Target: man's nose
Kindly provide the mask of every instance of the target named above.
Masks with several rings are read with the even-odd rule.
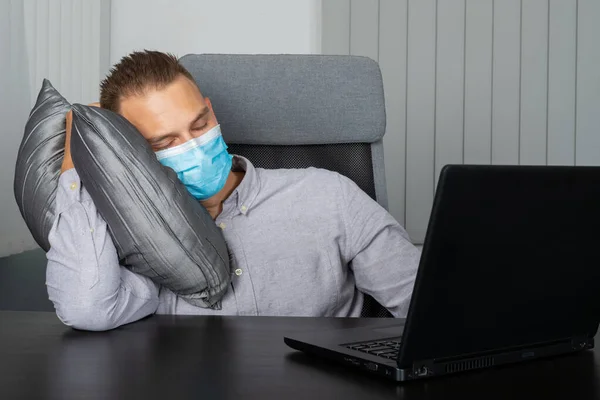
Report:
[[[195,137],[191,131],[186,131],[182,133],[181,134],[180,138],[181,142],[186,142],[190,140],[195,138]]]

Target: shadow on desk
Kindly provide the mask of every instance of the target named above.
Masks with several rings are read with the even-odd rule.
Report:
[[[197,393],[199,399],[230,398],[227,363],[216,360],[228,357],[233,339],[227,335],[232,330],[219,330],[219,337],[212,341],[202,340],[195,327],[173,329],[167,324],[157,324],[155,318],[147,318],[146,320],[115,331],[99,333],[78,331],[74,330],[65,332],[58,347],[51,360],[53,375],[50,380],[58,395],[66,388],[84,387],[87,393],[92,387],[94,391],[106,394],[106,398],[189,398],[191,393]],[[212,358],[216,362],[206,362]],[[85,393],[81,392],[81,398],[85,397]]]

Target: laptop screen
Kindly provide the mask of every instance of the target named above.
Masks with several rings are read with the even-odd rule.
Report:
[[[404,337],[400,362],[450,357],[593,334],[600,316],[600,167],[446,166],[440,178]]]

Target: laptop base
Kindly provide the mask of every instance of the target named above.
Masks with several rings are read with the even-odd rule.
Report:
[[[305,337],[285,337],[284,342],[293,349],[323,358],[397,382],[448,375],[463,372],[534,360],[549,357],[569,354],[583,350],[594,349],[594,338],[574,338],[557,341],[550,343],[542,343],[499,351],[483,352],[476,355],[468,355],[445,359],[421,361],[408,368],[399,368],[395,360],[389,360],[383,357],[375,356],[347,348],[347,343],[331,342],[333,336],[348,338],[350,336],[361,336],[373,338],[373,333],[378,328],[363,328],[333,331],[334,335],[315,341],[315,337],[309,334]],[[324,336],[322,331],[319,336]]]

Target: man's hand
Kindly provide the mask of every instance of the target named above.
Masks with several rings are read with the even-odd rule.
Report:
[[[74,168],[74,166],[71,155],[71,150],[70,145],[71,141],[72,119],[72,111],[69,111],[66,115],[66,125],[65,144],[65,148],[64,157],[61,169],[61,173],[62,173],[70,169]],[[88,105],[91,106],[100,107],[100,103],[96,102]]]

